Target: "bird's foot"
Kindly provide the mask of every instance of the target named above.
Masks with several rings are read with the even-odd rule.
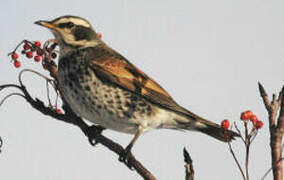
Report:
[[[130,145],[128,145],[123,153],[123,155],[122,153],[119,157],[119,161],[125,163],[125,164],[130,170],[134,170],[132,165],[129,161],[129,159],[131,155],[131,150],[132,146]]]
[[[99,143],[96,141],[96,137],[102,133],[102,132],[105,128],[101,126],[97,126],[93,125],[89,127],[88,128],[85,133],[88,138],[90,144],[93,146],[97,145]]]

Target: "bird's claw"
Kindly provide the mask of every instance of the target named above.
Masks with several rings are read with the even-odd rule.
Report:
[[[130,170],[134,170],[133,166],[132,165],[129,161],[129,159],[131,155],[131,147],[129,146],[127,146],[124,152],[119,157],[119,161],[125,163],[125,164]]]
[[[85,133],[88,138],[89,142],[92,146],[96,146],[99,142],[96,139],[97,136],[100,135],[105,128],[104,127],[92,125],[93,126],[87,127],[89,128],[85,131],[87,132]]]

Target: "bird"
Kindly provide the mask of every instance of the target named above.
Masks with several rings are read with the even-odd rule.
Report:
[[[78,116],[104,128],[135,135],[126,148],[129,153],[134,144],[141,134],[147,131],[154,129],[192,130],[203,133],[224,142],[229,142],[240,135],[232,130],[226,130],[216,123],[209,121],[179,105],[166,90],[122,55],[113,49],[100,38],[90,23],[85,19],[77,16],[69,15],[65,15],[56,18],[50,21],[46,20],[39,20],[34,23],[47,28],[52,32],[59,46],[58,77],[59,88],[61,95],[71,108]]]

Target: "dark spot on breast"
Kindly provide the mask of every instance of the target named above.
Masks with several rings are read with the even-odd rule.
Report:
[[[151,106],[148,106],[147,109],[147,115],[151,115],[152,111],[152,110]]]
[[[139,103],[140,108],[141,107],[145,107],[147,104],[146,103],[142,101],[142,102]]]
[[[86,70],[85,73],[85,75],[89,76],[90,74],[88,70]]]
[[[120,95],[117,94],[115,97],[116,99],[120,99]]]
[[[127,116],[125,117],[131,118],[131,114],[129,112],[125,111],[123,111],[124,116]]]
[[[132,95],[128,92],[126,91],[123,93],[125,97],[130,97]]]
[[[136,104],[134,103],[125,102],[127,103],[125,105],[130,108],[135,109],[136,108]]]
[[[108,95],[106,94],[103,96],[106,98],[108,98]]]
[[[69,73],[69,75],[68,76],[71,81],[78,82],[78,79],[74,73]]]
[[[108,100],[107,103],[109,104],[113,104],[115,102],[112,100]]]
[[[100,109],[103,107],[100,105],[98,105],[97,108]]]
[[[89,86],[87,85],[84,86],[85,90],[90,91],[91,90]]]
[[[122,104],[122,101],[121,100],[117,100],[117,104]]]
[[[68,61],[70,61],[70,64],[75,64],[76,63],[76,59],[75,61],[76,58],[72,58]],[[74,56],[73,55],[73,57],[74,57]]]
[[[73,90],[75,94],[78,94],[78,91],[75,87]],[[77,96],[75,97],[80,97],[78,96]]]
[[[112,110],[111,112],[110,110],[107,112],[111,115],[113,115],[114,114]]]
[[[80,68],[79,67],[76,71],[77,74],[82,74],[83,70]]]

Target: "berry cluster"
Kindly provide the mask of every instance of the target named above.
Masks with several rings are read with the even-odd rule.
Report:
[[[259,129],[263,127],[263,122],[259,120],[258,119],[256,115],[254,115],[252,111],[248,110],[249,111],[242,112],[241,115],[240,119],[246,122],[249,121],[254,125],[252,126],[256,129]]]
[[[47,56],[52,57],[50,58],[55,59],[57,56],[56,52],[54,50],[57,44],[58,43],[53,43],[51,46],[48,41],[43,47],[40,41],[32,41],[24,40],[16,47],[14,51],[8,54],[11,58],[13,62],[15,67],[17,68],[21,67],[21,62],[19,59],[19,54],[16,52],[21,45],[23,44],[21,52],[22,55],[26,55],[24,56],[29,59],[33,58],[35,62],[39,62],[45,58]],[[44,69],[46,69],[44,65],[45,65],[46,62],[42,62]]]
[[[21,62],[19,59],[19,54],[16,52],[22,43],[23,45],[21,53],[21,54],[25,55],[28,59],[34,58],[35,63],[36,62],[39,62],[44,59],[45,59],[46,56],[50,57],[51,59],[55,59],[57,56],[55,49],[57,45],[57,43],[52,40],[45,42],[43,46],[42,45],[40,41],[33,41],[23,40],[15,49],[14,51],[8,54],[11,58],[15,67],[17,68],[21,67]],[[43,68],[47,70],[47,64],[46,62],[42,62]],[[102,35],[101,33],[97,33],[98,38],[102,39]],[[52,41],[52,45],[51,43]]]
[[[41,48],[40,50],[41,46],[41,42],[37,41],[35,41],[34,44],[34,46],[31,46],[27,43],[25,43],[23,47],[22,54],[25,54],[28,59],[30,59],[34,57],[34,60],[37,62],[39,62],[42,58],[43,52]],[[34,56],[34,52],[36,52],[36,55]],[[38,48],[35,48],[36,47]]]
[[[252,111],[248,110],[249,111],[242,112],[240,118],[240,119],[246,123],[248,123],[250,121],[252,124],[254,129],[258,130],[258,129],[262,128],[264,124],[263,123],[263,122],[258,119],[256,115],[254,115]],[[227,130],[229,129],[230,125],[230,121],[227,119],[226,119],[221,122],[221,127]]]
[[[30,42],[26,41],[23,46],[22,54],[23,54],[29,59],[31,59],[33,57],[36,62],[38,62],[42,59],[43,51],[41,48],[41,42],[39,41],[35,41],[32,43],[28,43]],[[9,54],[14,62],[14,66],[17,68],[19,68],[21,66],[21,62],[18,60],[19,56],[17,52],[16,54],[16,50]],[[34,57],[34,52],[36,52],[36,54]]]

